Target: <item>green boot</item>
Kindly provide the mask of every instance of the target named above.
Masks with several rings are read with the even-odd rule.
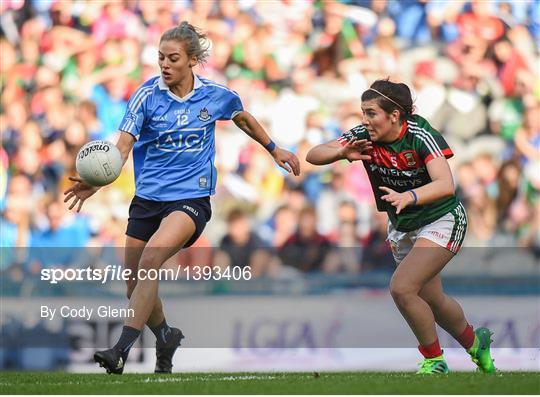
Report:
[[[420,363],[421,367],[416,373],[419,374],[446,374],[450,372],[443,356],[443,355],[433,358],[426,358]]]
[[[494,361],[491,357],[490,352],[490,346],[492,342],[491,337],[494,334],[487,328],[483,327],[475,330],[475,339],[472,347],[466,351],[470,354],[470,355],[473,362],[477,365],[480,372],[487,373],[495,373],[496,369],[494,365]]]

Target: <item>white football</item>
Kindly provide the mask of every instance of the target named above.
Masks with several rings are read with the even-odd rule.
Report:
[[[96,140],[85,144],[79,151],[76,158],[76,169],[81,178],[90,185],[95,186],[103,186],[115,181],[120,174],[122,166],[121,154],[115,145],[108,141]]]

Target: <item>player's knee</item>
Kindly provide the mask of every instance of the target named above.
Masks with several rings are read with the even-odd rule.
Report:
[[[161,267],[161,262],[162,258],[158,251],[160,249],[157,248],[153,249],[146,249],[142,255],[139,264],[139,270],[144,269],[147,271],[151,269],[157,269]]]
[[[390,286],[390,291],[391,295],[395,302],[399,306],[405,306],[410,300],[412,298],[417,294],[417,291],[405,282],[398,280],[392,279]]]

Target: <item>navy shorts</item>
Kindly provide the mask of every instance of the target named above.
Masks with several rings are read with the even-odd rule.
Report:
[[[147,242],[158,229],[163,218],[175,211],[180,211],[188,215],[194,221],[196,228],[195,232],[183,248],[191,246],[198,238],[202,233],[207,223],[211,217],[211,213],[210,197],[205,197],[162,202],[149,200],[136,196],[132,200],[129,210],[129,217],[126,235]]]

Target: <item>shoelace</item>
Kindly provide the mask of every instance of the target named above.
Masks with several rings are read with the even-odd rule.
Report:
[[[433,366],[437,364],[440,360],[426,359],[422,360],[424,361],[418,363],[419,366],[420,364],[420,370],[429,369]]]

